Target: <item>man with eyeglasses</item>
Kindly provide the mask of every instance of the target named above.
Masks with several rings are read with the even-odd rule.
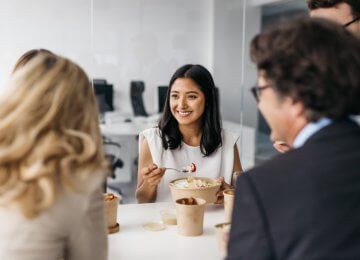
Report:
[[[270,127],[272,135],[280,138],[294,148],[242,174],[237,180],[227,260],[243,259],[256,260],[320,260],[337,259],[341,260],[360,259],[360,126],[348,117],[360,113],[360,47],[359,40],[340,26],[327,20],[316,18],[301,18],[279,25],[275,28],[264,31],[253,39],[251,45],[251,57],[258,69],[258,81],[253,93],[258,102],[258,107]]]
[[[360,0],[306,0],[310,12],[310,16],[316,18],[323,18],[332,21],[341,25],[356,36],[356,37],[360,38]],[[276,150],[283,153],[289,150],[291,147],[282,140],[281,141],[276,137],[273,138],[276,140],[273,145]],[[358,121],[360,122],[359,116]]]

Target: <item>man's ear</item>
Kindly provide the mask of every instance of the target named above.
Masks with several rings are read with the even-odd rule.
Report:
[[[302,102],[298,101],[296,101],[292,100],[292,103],[290,107],[290,112],[293,117],[296,118],[305,116],[305,108]]]

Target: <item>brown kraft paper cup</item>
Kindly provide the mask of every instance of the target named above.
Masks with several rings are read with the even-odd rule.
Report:
[[[117,211],[119,200],[119,198],[113,194],[109,193],[105,193],[107,194],[104,194],[105,210],[106,211],[107,223],[108,228],[112,228],[116,226],[117,226]]]
[[[227,246],[229,238],[230,228],[230,223],[220,223],[216,225],[215,225],[217,241],[219,250],[226,256],[227,254]]]
[[[181,199],[176,200],[177,220],[178,230],[178,234],[186,236],[197,236],[203,234],[203,229],[204,213],[206,201],[200,198],[195,198],[197,205],[186,205],[180,204]]]
[[[234,202],[235,190],[233,189],[227,189],[223,191],[224,197],[224,202],[225,218],[225,222],[231,222],[232,216],[233,206]]]

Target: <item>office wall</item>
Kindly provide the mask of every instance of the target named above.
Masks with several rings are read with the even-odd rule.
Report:
[[[65,56],[72,58],[88,71],[92,69],[91,34],[91,1],[87,0],[64,0],[60,1],[54,0],[35,0],[31,1],[23,0],[7,0],[0,2],[0,91],[4,86],[5,82],[19,56],[29,49],[43,47]]]
[[[186,63],[199,63],[211,68],[212,53],[210,49],[211,43],[211,21],[212,17],[211,6],[212,0],[150,0],[65,0],[61,1],[49,0],[14,0],[0,2],[0,86],[3,86],[5,81],[18,57],[28,49],[42,47],[72,58],[82,66],[93,78],[105,78],[115,86],[115,108],[121,112],[131,113],[129,93],[130,80],[144,80],[146,85],[145,98],[145,105],[148,112],[153,113],[157,108],[155,103],[158,85],[166,85],[175,69]]]
[[[94,77],[105,77],[115,85],[116,95],[115,107],[122,112],[131,112],[129,100],[129,88],[131,80],[145,80],[145,91],[144,95],[146,110],[152,113],[156,112],[158,106],[155,102],[157,93],[157,85],[167,85],[171,76],[177,68],[186,63],[199,63],[209,67],[211,63],[211,52],[209,43],[211,39],[211,23],[210,0],[199,0],[195,1],[189,0],[124,0],[120,1],[116,0],[94,0],[94,46],[95,64],[93,73]]]

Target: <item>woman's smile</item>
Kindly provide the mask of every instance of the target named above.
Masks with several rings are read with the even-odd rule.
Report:
[[[177,111],[178,114],[182,117],[186,117],[190,115],[191,113],[191,111]]]

